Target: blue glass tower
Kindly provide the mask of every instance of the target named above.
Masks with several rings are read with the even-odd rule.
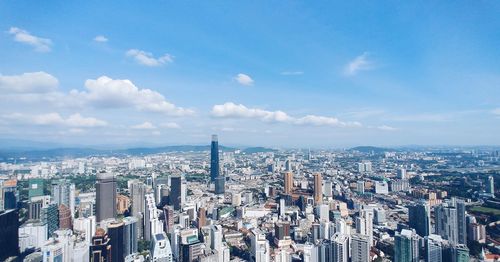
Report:
[[[219,160],[218,143],[218,139],[217,135],[212,135],[211,150],[211,158],[210,175],[211,181],[214,182],[219,175]]]

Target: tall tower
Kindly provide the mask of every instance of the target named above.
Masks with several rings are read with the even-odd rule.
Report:
[[[494,196],[495,192],[494,187],[494,180],[493,176],[489,176],[488,178],[488,182],[487,193],[488,193],[493,196]]]
[[[395,237],[394,254],[394,262],[415,262],[419,261],[419,241],[420,237],[413,231],[404,229],[400,232],[396,232]]]
[[[417,234],[418,234],[422,237],[428,236],[431,232],[430,231],[430,210],[428,204],[424,201],[416,204],[408,207],[409,213],[409,226],[414,229],[415,229]]]
[[[98,223],[105,219],[110,218],[114,218],[117,216],[116,203],[116,197],[117,183],[113,174],[109,173],[100,173],[97,175],[96,192],[96,219]]]
[[[181,208],[182,200],[182,195],[181,197],[182,191],[182,177],[178,175],[175,175],[170,177],[171,181],[170,203],[174,208],[174,210],[178,210]]]
[[[322,179],[321,174],[317,173],[315,174],[314,175],[314,198],[315,204],[318,204],[322,202]]]
[[[288,172],[284,173],[284,193],[288,195],[292,193],[293,185],[293,173],[291,172]]]
[[[215,180],[219,175],[219,154],[218,143],[218,139],[217,135],[212,135],[211,148],[211,156],[210,177],[212,182],[216,181]]]

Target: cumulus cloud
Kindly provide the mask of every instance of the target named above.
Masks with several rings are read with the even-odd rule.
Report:
[[[0,75],[0,90],[3,94],[14,93],[45,93],[52,92],[56,90],[59,83],[57,78],[47,73],[41,71],[39,72],[24,73],[20,75]]]
[[[100,43],[108,42],[108,38],[106,38],[106,37],[102,35],[100,35],[96,36],[93,40],[96,42],[102,42]]]
[[[390,126],[384,125],[380,125],[382,126],[378,126],[377,129],[385,131],[394,131],[398,129]]]
[[[147,130],[156,129],[157,127],[150,122],[146,121],[146,122],[136,125],[130,127],[133,129]]]
[[[352,76],[356,75],[359,71],[363,71],[373,69],[373,64],[368,58],[369,54],[366,52],[361,55],[358,56],[351,61],[345,66],[344,70],[344,74],[348,76]]]
[[[254,81],[249,75],[241,73],[239,73],[234,79],[239,83],[243,85],[249,86],[253,85]]]
[[[12,35],[14,40],[15,41],[29,45],[35,48],[35,51],[40,52],[47,52],[51,51],[51,48],[52,42],[50,39],[38,37],[31,34],[27,31],[16,27],[11,27],[8,32],[8,33]]]
[[[74,96],[80,97],[86,101],[86,102],[98,107],[134,107],[140,111],[144,111],[162,113],[175,116],[185,116],[194,114],[193,110],[181,108],[167,101],[166,101],[164,96],[157,92],[149,89],[141,89],[134,85],[130,80],[124,79],[112,79],[106,76],[102,76],[97,79],[90,79],[86,80],[85,85],[86,91],[80,92],[74,90],[70,92]]]
[[[179,129],[180,127],[180,125],[174,122],[166,122],[168,123],[164,123],[159,126],[170,129]]]
[[[255,108],[249,108],[241,104],[237,104],[230,102],[220,105],[214,105],[211,112],[212,116],[220,118],[250,118],[257,119],[264,122],[279,123],[287,123],[297,125],[329,126],[340,127],[358,127],[363,126],[358,122],[345,122],[333,117],[329,117],[312,115],[308,115],[301,117],[293,117],[282,111],[271,111]]]
[[[156,66],[160,66],[168,63],[172,63],[173,62],[173,58],[170,54],[166,54],[160,57],[156,58],[154,57],[152,53],[136,49],[131,49],[126,52],[126,56],[132,58],[138,63],[145,66],[155,67]]]
[[[73,114],[66,118],[64,118],[58,113],[54,113],[38,114],[32,114],[14,113],[2,116],[6,119],[24,124],[47,125],[62,125],[72,127],[88,128],[93,127],[99,127],[106,126],[108,122],[91,117],[84,117],[78,113]]]

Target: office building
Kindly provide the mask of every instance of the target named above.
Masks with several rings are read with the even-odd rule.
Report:
[[[106,219],[113,218],[117,217],[116,202],[117,182],[116,182],[114,174],[110,173],[97,173],[96,194],[96,219],[98,223]]]
[[[293,173],[291,172],[285,172],[284,175],[284,193],[287,194],[292,194],[293,188]]]
[[[219,194],[218,195],[226,193],[225,192],[225,177],[223,176],[219,176],[215,178],[215,194]]]
[[[252,229],[250,235],[251,242],[250,253],[251,254],[250,261],[255,262],[269,262],[270,260],[270,247],[265,235],[261,230],[257,229]]]
[[[74,217],[75,207],[75,185],[71,183],[67,180],[66,179],[62,179],[53,183],[52,184],[52,196],[53,200],[58,206],[63,205],[65,205],[68,209],[72,218]]]
[[[466,212],[466,206],[464,200],[460,199],[455,199],[455,204],[457,212],[457,230],[458,244],[462,244],[466,245],[467,243],[467,233]]]
[[[314,176],[314,200],[315,204],[320,204],[322,201],[322,186],[323,188],[322,181],[322,177],[320,173],[315,173]]]
[[[46,208],[42,208],[41,217],[43,223],[47,224],[47,238],[51,237],[54,232],[58,229],[59,229],[59,210],[57,204],[49,204]]]
[[[404,229],[400,232],[396,232],[394,239],[394,262],[419,262],[419,242],[420,238],[415,231],[408,230]]]
[[[95,234],[96,228],[96,221],[95,216],[92,216],[88,217],[80,217],[75,219],[74,222],[73,229],[74,231],[84,235],[85,237],[86,242],[90,244],[92,242],[92,238]]]
[[[123,230],[123,241],[124,243],[123,248],[123,252],[125,257],[132,254],[137,252],[138,250],[138,231],[137,233],[138,220],[137,218],[133,216],[129,216],[122,219],[123,223],[124,223]]]
[[[125,233],[124,232],[124,223],[119,221],[113,221],[107,224],[107,234],[110,240],[109,243],[111,246],[111,253],[112,261],[115,262],[123,262],[126,255],[124,251],[125,246],[124,237]]]
[[[171,181],[171,187],[170,198],[170,203],[174,208],[174,210],[179,210],[181,209],[182,201],[182,195],[181,197],[182,191],[182,177],[178,175],[175,175],[170,177]]]
[[[442,262],[443,244],[444,240],[439,235],[431,234],[427,236],[426,236],[424,240],[425,250],[425,255],[424,257],[426,261],[431,262]]]
[[[348,262],[349,256],[349,249],[350,251],[349,242],[349,236],[341,233],[335,233],[331,239],[332,243],[332,260],[330,261],[339,262]]]
[[[173,260],[173,256],[171,247],[170,242],[165,233],[161,232],[162,233],[155,234],[153,237],[151,245],[151,257],[153,262],[172,262]]]
[[[17,256],[19,253],[19,217],[17,209],[10,209],[8,210],[0,211],[0,260],[3,261],[9,257],[13,256]]]
[[[358,217],[356,217],[356,233],[363,235],[368,236],[369,240],[369,242],[370,248],[373,243],[373,210],[367,210],[363,209],[362,211],[361,209]]]
[[[397,170],[397,176],[398,178],[403,180],[407,179],[407,174],[406,169],[402,168],[401,168]]]
[[[369,262],[370,260],[370,239],[367,235],[357,234],[353,234],[351,237],[351,262]]]
[[[44,195],[44,180],[40,178],[31,178],[33,179],[29,179],[29,183],[28,198],[31,200],[32,197],[35,197]]]
[[[112,247],[110,243],[110,239],[106,233],[103,228],[97,228],[95,235],[92,239],[92,243],[91,244],[89,253],[90,257],[90,262],[107,262],[112,261]]]
[[[145,195],[145,202],[144,225],[144,240],[151,241],[152,236],[158,233],[163,232],[163,225],[159,218],[158,213],[158,209],[156,208],[154,196],[152,193]]]
[[[488,193],[493,197],[495,196],[494,181],[494,177],[492,176],[488,176],[487,193]]]
[[[436,233],[445,239],[453,243],[458,243],[458,235],[457,208],[453,206],[448,203],[444,203],[435,207],[435,223]]]
[[[62,229],[72,229],[72,219],[71,212],[67,206],[63,204],[60,204],[58,208],[59,220],[59,228]]]
[[[430,230],[431,226],[430,215],[430,210],[429,206],[424,200],[414,205],[408,206],[409,214],[409,226],[416,230],[417,234],[423,237],[427,236],[431,233]]]
[[[218,139],[217,135],[212,135],[211,147],[211,151],[210,170],[210,177],[212,182],[215,182],[215,180],[220,174],[219,175],[220,170],[219,163],[219,156]]]
[[[467,235],[470,241],[473,241],[481,243],[485,243],[486,241],[486,226],[481,224],[475,223],[470,223],[468,227],[468,235]]]
[[[204,226],[206,225],[206,211],[204,207],[200,207],[198,211],[198,216],[197,223],[198,229],[200,229]]]

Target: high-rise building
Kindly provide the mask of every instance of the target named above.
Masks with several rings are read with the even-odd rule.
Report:
[[[10,209],[16,209],[18,208],[17,203],[19,198],[17,188],[17,180],[15,179],[4,180],[3,183],[2,188],[3,192],[2,197],[3,195],[3,209],[7,210]]]
[[[41,214],[41,218],[43,223],[47,224],[47,238],[51,237],[54,232],[59,228],[59,210],[57,204],[50,204],[46,207],[42,209]]]
[[[485,243],[486,241],[486,229],[485,225],[483,225],[476,223],[470,223],[468,227],[468,237],[471,241],[475,241],[481,243]]]
[[[398,178],[403,180],[407,179],[407,174],[406,169],[402,168],[401,168],[397,170],[397,174]]]
[[[218,257],[217,261],[223,261],[224,259],[223,245],[222,238],[223,238],[222,231],[222,227],[219,225],[212,225],[211,228],[211,246],[210,246],[212,249],[217,251]]]
[[[429,206],[424,200],[414,205],[408,206],[409,214],[409,226],[414,229],[415,229],[417,233],[422,237],[424,237],[430,234],[430,227],[431,229],[430,220],[430,210]]]
[[[17,209],[10,209],[8,210],[0,211],[0,260],[3,261],[9,257],[13,256],[17,256],[19,252],[19,217]]]
[[[364,194],[365,192],[365,182],[361,180],[362,181],[357,181],[356,186],[356,191],[360,194]]]
[[[426,236],[424,240],[425,248],[425,261],[431,262],[442,262],[443,243],[443,239],[439,235],[431,234],[427,236]]]
[[[74,217],[75,207],[75,185],[71,183],[67,180],[66,179],[62,179],[53,183],[52,184],[52,197],[54,201],[58,206],[61,205],[65,205],[68,209],[70,212],[72,218]]]
[[[269,262],[270,260],[270,247],[265,235],[261,230],[257,229],[252,229],[251,232],[250,236],[251,242],[251,250],[250,255],[251,253],[250,261],[255,262]]]
[[[495,195],[494,182],[494,178],[493,176],[489,176],[488,179],[487,193],[488,193],[492,196],[494,197]]]
[[[348,262],[349,256],[349,238],[347,235],[339,233],[335,233],[332,238],[332,252],[333,260],[331,261],[338,262]]]
[[[458,231],[457,212],[457,208],[452,205],[448,203],[444,203],[435,207],[435,221],[436,233],[445,239],[453,243],[458,243]]]
[[[107,219],[111,218],[115,218],[117,214],[116,205],[116,201],[117,183],[114,174],[110,173],[100,173],[97,175],[96,192],[96,218],[97,222]]]
[[[109,243],[111,246],[111,253],[112,261],[115,262],[123,262],[125,257],[124,246],[125,248],[124,235],[124,223],[119,221],[112,221],[111,223],[107,224],[107,230],[108,236],[110,240]]]
[[[158,213],[158,209],[156,208],[154,196],[152,193],[145,195],[145,203],[144,226],[144,240],[150,241],[153,236],[158,233],[163,232],[163,227],[162,223],[159,219]]]
[[[452,245],[448,248],[450,257],[452,262],[469,262],[470,258],[469,254],[469,250],[467,246],[464,244],[459,244],[457,245]]]
[[[217,177],[219,177],[220,168],[219,165],[219,156],[218,139],[217,135],[212,135],[211,148],[210,175],[211,181],[214,182]]]
[[[30,200],[33,197],[40,196],[44,195],[44,180],[40,178],[31,178],[33,179],[29,179],[29,185],[28,196]]]
[[[130,217],[126,217],[122,220],[124,224],[123,231],[123,241],[124,243],[123,248],[123,252],[125,257],[132,254],[137,252],[138,248],[138,231],[137,233],[138,220],[137,218],[133,216],[128,216]]]
[[[373,243],[373,210],[369,210],[363,209],[362,211],[361,209],[358,217],[356,217],[356,233],[363,235],[368,236],[369,240],[369,242],[370,248]]]
[[[173,256],[171,247],[170,242],[165,233],[161,232],[162,233],[155,234],[153,237],[151,245],[151,258],[153,262],[169,262],[173,261]]]
[[[419,262],[419,240],[420,238],[415,231],[404,229],[400,232],[396,232],[394,240],[395,244],[394,245],[394,262]]]
[[[219,194],[224,194],[225,190],[225,177],[223,176],[219,176],[215,178],[215,194],[221,195]]]
[[[123,215],[128,209],[130,204],[130,201],[128,197],[120,194],[117,195],[117,201],[116,199],[117,204],[116,209],[117,207],[117,214]]]
[[[204,207],[200,207],[198,211],[198,222],[197,220],[198,229],[202,229],[200,228],[206,225],[206,211]]]
[[[110,239],[103,228],[97,228],[95,235],[92,239],[92,243],[90,247],[90,262],[107,262],[112,261],[112,247],[110,241]]]
[[[455,199],[455,204],[457,212],[457,222],[458,244],[467,244],[467,233],[466,212],[466,207],[465,202],[461,199]]]
[[[284,175],[284,193],[287,194],[291,194],[293,189],[293,173],[291,172],[285,172]]]
[[[136,217],[140,217],[140,216],[144,211],[144,198],[146,191],[146,185],[143,183],[139,181],[135,180],[130,183],[129,192],[130,190],[131,202],[131,214]]]
[[[164,210],[165,228],[166,233],[170,234],[172,230],[174,225],[174,210],[172,206],[165,205],[163,209]]]
[[[66,205],[62,204],[61,203],[58,207],[59,221],[59,228],[62,229],[72,229],[72,220],[71,213],[69,209]]]
[[[314,176],[314,200],[316,204],[318,204],[322,202],[322,177],[320,173],[315,173]]]
[[[369,262],[370,260],[370,239],[368,236],[360,234],[353,234],[351,237],[351,261],[354,262]]]
[[[83,233],[85,237],[86,242],[90,244],[92,241],[92,237],[94,236],[96,229],[96,225],[95,216],[91,216],[87,217],[80,217],[75,219],[74,221],[73,230],[76,232]]]
[[[182,199],[181,192],[182,194],[182,177],[178,175],[175,175],[170,177],[171,181],[170,203],[174,208],[174,210],[179,210],[181,209]]]

